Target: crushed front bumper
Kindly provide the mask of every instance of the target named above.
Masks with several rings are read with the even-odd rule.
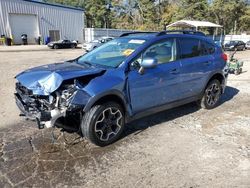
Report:
[[[31,98],[24,96],[19,95],[21,94],[15,93],[15,98],[16,104],[19,109],[21,112],[20,116],[24,116],[28,119],[37,121],[37,125],[39,129],[48,128],[54,126],[55,123],[58,118],[67,116],[66,115],[66,109],[61,110],[57,109],[54,109],[50,111],[39,111],[38,109],[31,105],[34,101]]]

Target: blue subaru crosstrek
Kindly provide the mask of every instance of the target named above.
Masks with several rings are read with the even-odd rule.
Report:
[[[217,106],[221,95],[224,91],[227,77],[226,66],[227,57],[219,46],[199,32],[187,31],[165,31],[148,33],[141,32],[127,33],[103,45],[84,55],[69,61],[41,66],[24,71],[16,76],[17,80],[15,98],[22,115],[37,121],[38,128],[51,127],[57,127],[67,131],[77,132],[98,146],[104,146],[112,143],[118,139],[124,129],[125,123],[144,116],[192,102],[197,101],[202,108],[211,109]]]

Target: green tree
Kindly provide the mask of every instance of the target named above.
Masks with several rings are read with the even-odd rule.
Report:
[[[142,30],[157,30],[158,28],[158,23],[160,22],[157,15],[157,8],[154,0],[137,0],[137,7],[139,14],[141,23],[139,29]]]
[[[97,27],[106,28],[110,28],[112,24],[112,22],[111,15],[112,17],[111,10],[111,6],[108,1],[100,0],[85,0],[84,2],[84,6],[86,18],[87,27]]]
[[[232,33],[236,33],[240,28],[239,26],[241,17],[246,13],[246,5],[244,1],[242,0],[214,0],[210,8],[210,14],[212,21],[216,22],[216,23],[224,26],[224,32],[225,34]]]
[[[241,16],[239,22],[240,20],[239,25],[239,30],[242,31],[248,31],[249,34],[250,32],[250,7],[248,7],[243,15]]]
[[[162,11],[160,24],[162,28],[159,29],[165,29],[167,25],[171,24],[173,22],[178,21],[177,17],[179,16],[178,13],[179,13],[179,9],[180,9],[178,5],[176,4],[166,4],[168,5],[164,4],[166,5],[162,7],[163,10]]]
[[[234,33],[241,31],[250,31],[250,8],[245,5],[244,0],[213,0],[213,2],[208,5],[207,0],[45,0],[46,2],[59,3],[76,7],[84,8],[86,18],[85,22],[87,27],[100,27],[128,29],[151,30],[162,30],[167,25],[173,22],[181,19],[196,20],[204,20],[214,22],[224,26],[225,34]]]
[[[179,15],[178,13],[177,19],[198,20],[205,20],[207,19],[208,7],[209,9],[208,5],[207,0],[182,0],[179,4],[180,8]]]
[[[129,29],[137,29],[140,21],[137,7],[137,2],[133,1],[135,0],[130,0],[124,1],[122,0],[112,1],[113,8],[114,7],[112,11],[114,16],[112,20],[113,20],[112,25],[114,28]]]

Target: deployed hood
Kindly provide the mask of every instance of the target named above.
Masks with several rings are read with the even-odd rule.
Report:
[[[48,95],[58,89],[64,80],[67,80],[84,76],[90,75],[97,74],[103,71],[105,69],[100,68],[81,65],[75,63],[67,62],[63,62],[65,63],[60,63],[41,66],[30,69],[27,70],[17,75],[16,78],[21,84],[30,90],[32,90],[34,95]]]

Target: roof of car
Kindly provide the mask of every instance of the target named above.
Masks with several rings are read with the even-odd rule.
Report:
[[[205,36],[189,34],[176,34],[172,33],[163,35],[162,33],[162,35],[158,35],[158,33],[151,33],[145,34],[145,33],[143,34],[137,34],[125,36],[122,38],[129,38],[134,39],[145,40],[150,41],[150,40],[154,41],[153,40],[161,38],[162,39],[170,37],[179,37],[192,38],[196,38],[206,40],[208,42],[212,43],[212,40],[209,38]]]
[[[132,35],[124,36],[124,38],[128,38],[135,39],[136,38],[137,39],[141,39],[146,40],[151,39],[156,37],[155,34],[135,34],[137,35]]]
[[[135,32],[125,33],[120,36],[121,37],[137,39],[141,39],[148,40],[153,39],[151,40],[158,38],[158,37],[162,38],[173,37],[193,37],[197,38],[200,37],[208,39],[204,33],[198,31],[188,30],[168,30],[170,31],[152,32]]]

